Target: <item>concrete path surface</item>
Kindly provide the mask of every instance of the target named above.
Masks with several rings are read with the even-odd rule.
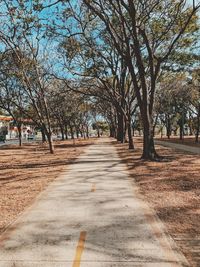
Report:
[[[200,147],[194,147],[186,145],[180,144],[175,143],[168,141],[155,140],[155,144],[166,146],[171,148],[176,149],[187,152],[200,155]]]
[[[84,154],[80,156],[62,176],[51,184],[39,197],[35,203],[1,236],[0,247],[0,267],[100,267],[128,267],[137,266],[151,267],[188,266],[184,257],[179,253],[174,244],[163,232],[163,226],[153,215],[151,211],[145,203],[139,199],[136,186],[132,184],[124,165],[119,158],[115,148],[109,143],[108,139],[103,139],[87,148]]]

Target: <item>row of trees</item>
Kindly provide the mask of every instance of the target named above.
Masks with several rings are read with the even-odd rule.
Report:
[[[53,68],[58,63],[50,52],[52,48],[50,39],[47,33],[47,29],[42,23],[41,12],[38,1],[8,1],[0,1],[0,6],[2,11],[0,25],[0,47],[1,51],[0,56],[0,109],[14,118],[18,130],[20,146],[22,143],[22,125],[26,119],[42,132],[43,141],[48,141],[50,152],[54,154],[54,147],[52,138],[53,132],[59,131],[62,135],[62,139],[68,138],[68,134],[74,139],[74,135],[88,137],[89,133],[88,131],[90,120],[94,119],[91,110],[91,104],[86,96],[81,95],[69,89],[67,81],[62,81],[55,78]]]
[[[184,136],[184,127],[187,126],[187,130],[189,135],[195,135],[195,143],[199,141],[199,130],[200,125],[199,121],[200,117],[200,88],[198,82],[199,72],[193,72],[193,76],[189,80],[185,73],[173,74],[166,76],[164,82],[161,82],[158,89],[156,93],[155,116],[156,116],[155,123],[159,123],[160,127],[161,135],[162,133],[162,128],[165,127],[167,137],[170,138],[172,131],[176,136],[179,129],[180,139],[182,140]]]
[[[138,114],[142,124],[143,134],[143,159],[159,159],[154,146],[154,132],[156,119],[158,111],[155,105],[155,99],[160,99],[156,93],[159,88],[163,98],[165,93],[161,88],[168,83],[166,76],[171,73],[178,75],[183,71],[187,72],[187,80],[191,75],[191,70],[198,67],[198,53],[193,49],[198,42],[199,32],[199,25],[197,13],[200,7],[200,3],[196,1],[191,2],[180,0],[170,0],[160,1],[156,0],[146,1],[115,1],[103,0],[99,1],[83,0],[77,4],[72,1],[68,2],[68,8],[60,15],[59,28],[54,29],[54,33],[61,37],[60,49],[64,60],[64,68],[69,70],[77,77],[82,77],[78,86],[77,90],[100,99],[107,108],[106,112],[112,132],[116,136],[118,141],[124,142],[127,132],[129,139],[129,147],[133,149],[132,126]],[[72,27],[65,27],[69,21]],[[163,112],[160,110],[160,120]]]
[[[52,1],[5,0],[0,2],[2,12],[0,21],[1,63],[0,71],[1,95],[1,107],[8,111],[14,105],[15,115],[29,117],[42,129],[48,139],[51,153],[53,152],[52,131],[54,124],[59,125],[63,138],[68,129],[78,129],[88,135],[88,124],[92,115],[103,116],[109,124],[111,136],[116,137],[118,141],[125,142],[128,135],[129,148],[134,148],[133,137],[133,129],[141,125],[143,133],[143,151],[142,158],[154,160],[159,158],[154,148],[154,130],[157,122],[164,124],[168,129],[168,136],[172,130],[172,118],[178,114],[183,114],[183,104],[185,112],[184,118],[188,117],[189,111],[195,117],[197,141],[199,132],[199,100],[198,65],[199,55],[195,49],[198,44],[199,30],[198,11],[200,7],[200,3],[194,0],[190,3],[185,0],[153,0],[149,1],[133,0],[112,0]],[[176,86],[172,86],[172,79],[177,80]],[[184,123],[179,123],[181,128]]]

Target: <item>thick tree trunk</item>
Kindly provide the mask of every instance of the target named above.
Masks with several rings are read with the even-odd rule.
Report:
[[[110,124],[110,137],[111,137],[115,138],[116,134],[115,136],[115,129],[112,124],[111,126]]]
[[[167,118],[167,126],[166,124],[167,136],[169,140],[171,136],[171,122],[168,116]]]
[[[46,142],[46,136],[44,131],[42,130],[41,129],[42,137],[42,141],[43,143]]]
[[[46,139],[45,128],[43,124],[41,128],[42,139],[42,143],[45,143],[46,141]]]
[[[47,137],[49,146],[49,150],[51,154],[54,154],[54,146],[52,137],[52,133],[50,132],[46,132]]]
[[[130,117],[127,123],[128,136],[129,142],[129,149],[134,149],[133,136],[132,131],[131,120]]]
[[[117,128],[116,125],[116,120],[114,119],[115,120],[111,120],[109,127],[110,131],[110,137],[116,138],[117,137],[116,128]]]
[[[118,113],[118,119],[117,134],[117,141],[122,142],[120,143],[124,143],[125,142],[125,138],[124,129],[125,131],[124,126],[124,115],[120,113]]]
[[[152,132],[144,130],[143,143],[143,151],[142,158],[146,160],[157,160],[159,158],[155,150],[153,134]]]
[[[123,138],[124,142],[124,143],[128,143],[129,142],[127,138],[128,136],[128,131],[127,122],[128,121],[124,120],[124,134],[123,132],[124,136]]]
[[[180,140],[183,140],[184,138],[184,122],[185,118],[184,113],[181,114],[180,125]]]
[[[65,139],[68,140],[68,128],[66,124],[64,128],[65,135]]]
[[[150,120],[151,120],[149,115],[143,113],[142,115],[143,129],[143,150],[142,159],[149,160],[157,160],[160,158],[156,152],[154,143],[154,139],[153,126]]]
[[[97,135],[99,139],[100,137],[100,131],[98,127],[97,128]]]

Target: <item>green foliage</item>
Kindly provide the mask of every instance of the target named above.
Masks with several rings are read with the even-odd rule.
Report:
[[[105,132],[109,130],[109,126],[108,123],[107,123],[104,121],[98,121],[92,124],[92,126],[93,130],[97,130],[98,129],[102,131],[103,132]]]

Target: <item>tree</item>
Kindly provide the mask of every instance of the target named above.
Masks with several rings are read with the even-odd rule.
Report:
[[[7,67],[7,73],[11,79],[14,77],[20,85],[20,89],[24,98],[26,98],[28,105],[32,107],[34,111],[34,118],[32,118],[44,132],[48,140],[50,152],[54,154],[54,147],[52,137],[52,129],[47,98],[51,84],[51,77],[49,76],[50,62],[48,59],[46,48],[48,47],[48,40],[45,41],[45,46],[43,41],[44,31],[41,24],[39,13],[35,7],[36,0],[30,3],[28,1],[1,1],[2,9],[6,15],[1,21],[0,39],[2,48],[3,48],[5,53],[9,55],[7,59],[10,65],[10,71]],[[20,105],[18,105],[18,110],[27,115],[27,110]]]
[[[130,0],[126,1],[121,1],[117,0],[114,2],[110,0],[104,1],[83,0],[83,2],[88,8],[90,12],[102,22],[102,27],[109,35],[116,49],[124,60],[130,71],[132,81],[140,110],[144,130],[143,147],[143,153],[142,158],[147,159],[154,159],[159,158],[154,148],[153,131],[153,110],[156,86],[157,80],[159,76],[162,65],[167,62],[175,48],[180,49],[186,46],[191,45],[192,41],[189,35],[197,30],[196,19],[196,14],[200,6],[200,4],[193,1],[192,5],[188,6],[187,1],[179,0],[175,0],[161,1],[155,0],[143,2]]]
[[[184,125],[186,122],[187,114],[189,110],[190,106],[189,98],[191,100],[191,90],[189,90],[187,77],[185,72],[181,72],[177,73],[168,72],[162,75],[164,76],[160,80],[158,84],[158,88],[155,97],[156,98],[155,111],[156,115],[159,119],[166,127],[167,137],[170,138],[173,127],[174,127],[176,123],[179,127],[180,133],[180,139],[183,140],[184,130]]]
[[[197,143],[199,142],[200,126],[200,73],[199,69],[196,69],[193,73],[193,77],[191,87],[192,85],[193,93],[193,97],[191,102],[192,106],[192,112],[193,110],[196,116],[196,125],[195,142]]]
[[[67,19],[65,20],[66,13],[62,16],[63,25],[61,25],[58,31],[58,36],[62,31],[62,36],[59,51],[64,58],[64,69],[72,72],[76,78],[81,77],[81,84],[78,84],[78,92],[93,96],[107,103],[110,102],[116,112],[117,118],[116,133],[117,140],[123,143],[126,139],[126,134],[128,134],[129,142],[129,148],[134,148],[133,142],[131,122],[131,117],[135,107],[135,95],[128,68],[124,63],[124,59],[118,54],[113,44],[109,40],[109,35],[99,27],[96,23],[92,23],[93,19],[86,15],[85,7],[82,5],[77,9],[81,12],[76,12],[77,6],[70,5],[71,11],[67,12]],[[73,21],[76,27],[70,29],[67,25],[67,21],[70,16],[70,21]],[[99,36],[103,40],[99,43]]]

